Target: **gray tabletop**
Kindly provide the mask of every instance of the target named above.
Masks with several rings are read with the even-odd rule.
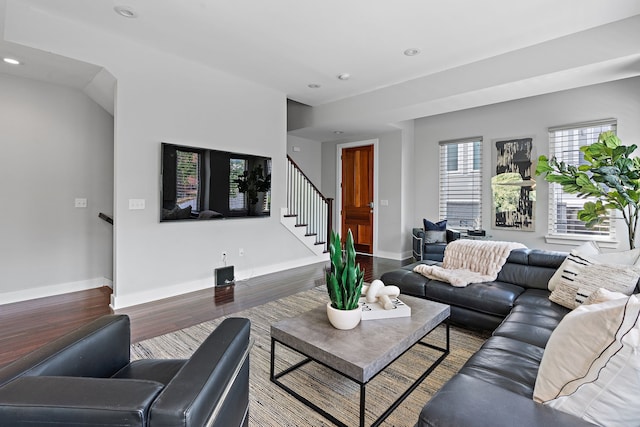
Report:
[[[411,308],[411,317],[361,321],[357,327],[347,331],[335,329],[328,321],[325,304],[296,317],[284,319],[271,325],[271,337],[309,357],[323,363],[361,383],[366,383],[374,376],[423,337],[449,317],[450,306],[418,298],[403,295],[399,298]]]

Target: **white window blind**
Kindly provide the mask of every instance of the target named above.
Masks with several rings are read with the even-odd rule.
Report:
[[[199,211],[199,203],[201,160],[201,156],[198,152],[177,150],[176,155],[177,160],[176,187],[177,204],[181,209],[191,205],[193,211]]]
[[[267,212],[270,211],[271,201],[271,187],[269,187],[269,189],[265,194],[263,207],[263,211]],[[269,177],[272,173],[272,163],[270,159],[266,161],[265,168],[266,173]]]
[[[614,237],[614,229],[611,225],[609,216],[601,225],[589,229],[585,227],[584,223],[578,219],[577,213],[588,199],[581,198],[574,194],[565,193],[560,185],[556,183],[550,183],[549,192],[549,233],[555,235],[580,236],[593,237],[597,236]],[[583,153],[578,149],[582,146],[597,142],[600,133],[607,131],[616,131],[616,121],[612,119],[549,128],[550,157],[554,157],[560,162],[565,162],[566,164],[578,166],[585,163]]]
[[[229,188],[229,210],[245,210],[248,208],[245,194],[238,191],[238,185],[236,181],[247,169],[247,160],[243,159],[238,159],[230,158],[230,165]]]
[[[452,228],[462,230],[481,226],[482,212],[482,136],[457,140],[440,142],[439,179],[439,213],[440,219],[447,219],[447,225]]]

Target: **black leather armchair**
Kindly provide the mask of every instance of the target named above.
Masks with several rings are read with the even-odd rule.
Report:
[[[130,320],[125,314],[104,316],[33,352],[0,370],[0,425],[41,426],[108,426],[248,426],[250,323],[248,319],[230,318],[223,321],[188,360],[160,360],[150,359],[130,361]]]
[[[442,262],[444,257],[444,252],[447,244],[455,240],[460,239],[461,235],[458,231],[451,229],[446,229],[446,242],[436,243],[429,243],[425,236],[425,230],[422,228],[412,228],[412,244],[413,256],[416,261],[427,260]]]

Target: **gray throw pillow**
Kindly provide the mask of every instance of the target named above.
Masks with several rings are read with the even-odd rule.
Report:
[[[429,231],[425,231],[425,243],[431,244],[436,243],[446,243],[446,231],[427,230]]]

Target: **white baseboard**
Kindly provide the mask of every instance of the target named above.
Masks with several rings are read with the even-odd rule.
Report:
[[[103,277],[91,279],[45,286],[4,293],[0,294],[0,301],[4,304],[12,303],[47,297],[85,290],[97,288],[105,286],[112,287],[112,281]]]
[[[401,260],[407,259],[409,258],[413,258],[413,251],[411,250],[409,250],[402,253],[402,257]]]
[[[168,298],[213,287],[215,282],[212,277],[181,283],[173,285],[141,292],[136,292],[126,295],[112,295],[110,307],[115,311],[123,308]],[[235,271],[236,282],[247,280],[251,278],[294,268],[322,262],[327,262],[329,259],[328,253],[321,256],[313,256],[277,264],[265,266],[248,270]]]
[[[402,260],[413,257],[412,256],[412,252],[410,251],[400,253],[396,252],[377,251],[374,255],[374,256],[384,258],[396,260]]]
[[[117,284],[114,292],[111,296],[111,301],[110,306],[113,311],[123,308],[146,303],[158,300],[172,297],[213,287],[214,283],[213,277],[209,277],[203,279],[179,283],[174,285],[151,289],[146,291],[135,292],[125,295],[116,295],[117,291]]]
[[[317,256],[312,256],[292,261],[285,262],[273,265],[269,265],[256,268],[249,271],[241,271],[236,274],[236,281],[248,280],[253,277],[274,273],[294,268],[310,265],[317,263],[329,261],[329,253],[324,253]]]

